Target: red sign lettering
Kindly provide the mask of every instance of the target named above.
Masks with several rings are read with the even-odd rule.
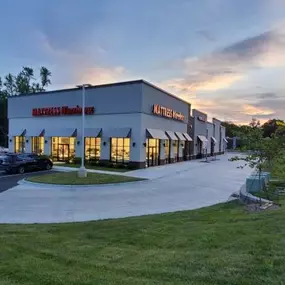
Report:
[[[58,107],[51,107],[37,108],[33,108],[32,111],[32,116],[47,116],[74,115],[81,115],[82,113],[82,107],[81,107],[77,105],[76,107],[70,107],[66,106]],[[95,108],[93,107],[88,107],[90,106],[86,107],[85,108],[85,114],[88,115],[93,115],[95,112]]]

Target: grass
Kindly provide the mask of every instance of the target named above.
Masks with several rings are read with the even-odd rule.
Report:
[[[121,168],[115,168],[100,166],[96,166],[87,164],[84,166],[88,169],[100,170],[104,171],[119,172],[126,172],[130,171],[129,169]],[[56,164],[54,165],[66,167],[79,168],[80,166],[79,164],[65,163],[63,164]]]
[[[142,180],[142,179],[130,177],[118,175],[114,175],[94,173],[88,173],[87,178],[78,178],[76,170],[71,172],[63,172],[48,174],[38,175],[40,176],[27,177],[26,180],[31,182],[42,183],[52,184],[71,185],[78,185],[99,184],[108,184],[117,183],[132,182]]]
[[[155,284],[168,285],[183,285],[187,284],[202,285],[243,285],[262,284],[267,285],[284,284],[285,276],[285,225],[284,221],[285,211],[283,206],[277,210],[258,213],[246,213],[243,207],[234,202],[196,210],[115,220],[100,221],[84,223],[43,225],[0,225],[0,284],[7,285],[61,285],[65,284],[70,285],[151,285]]]

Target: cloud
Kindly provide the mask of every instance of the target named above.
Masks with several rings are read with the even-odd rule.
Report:
[[[267,116],[271,116],[275,114],[275,111],[272,110],[268,108],[263,108],[259,107],[259,108],[253,105],[245,104],[242,107],[243,113],[246,115],[250,115],[254,117]]]
[[[73,87],[78,84],[88,83],[91,84],[101,84],[114,82],[122,80],[127,80],[132,78],[125,68],[122,66],[108,66],[100,64],[99,61],[101,55],[108,52],[104,50],[99,46],[93,48],[93,54],[91,57],[88,53],[71,50],[64,48],[59,48],[58,46],[54,46],[47,36],[42,32],[37,32],[39,47],[43,52],[45,56],[50,61],[54,62],[53,74],[57,81],[53,82],[56,88],[64,88]]]
[[[216,40],[215,36],[209,31],[204,29],[200,29],[202,30],[198,30],[196,31],[197,35],[206,40],[209,42],[215,42]]]
[[[184,76],[179,78],[174,78],[161,83],[165,86],[171,88],[176,92],[213,91],[228,88],[238,81],[247,77],[248,72],[265,68],[271,68],[285,66],[285,34],[281,27],[241,41],[224,48],[203,56],[199,58],[195,57],[187,57],[177,63],[184,72]]]

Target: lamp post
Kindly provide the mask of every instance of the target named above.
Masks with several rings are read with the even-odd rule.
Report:
[[[83,84],[76,87],[81,88],[82,88],[82,118],[81,137],[81,166],[78,171],[78,177],[87,177],[87,172],[85,166],[84,159],[85,161],[85,88],[88,87],[93,86],[89,84]]]

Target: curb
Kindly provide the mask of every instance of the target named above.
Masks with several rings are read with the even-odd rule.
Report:
[[[240,200],[244,202],[245,203],[251,202],[252,203],[271,203],[275,204],[271,201],[263,198],[257,197],[246,191],[246,184],[244,184],[240,190]]]
[[[54,184],[43,183],[35,182],[31,182],[26,180],[26,178],[22,179],[23,180],[18,181],[18,185],[31,185],[40,187],[44,188],[48,187],[53,188],[79,188],[77,187],[84,188],[91,188],[108,187],[112,186],[112,187],[116,186],[129,185],[135,184],[148,182],[150,180],[146,179],[136,181],[124,182],[119,183],[115,183],[95,184],[90,184],[86,185],[82,184],[74,185]]]

